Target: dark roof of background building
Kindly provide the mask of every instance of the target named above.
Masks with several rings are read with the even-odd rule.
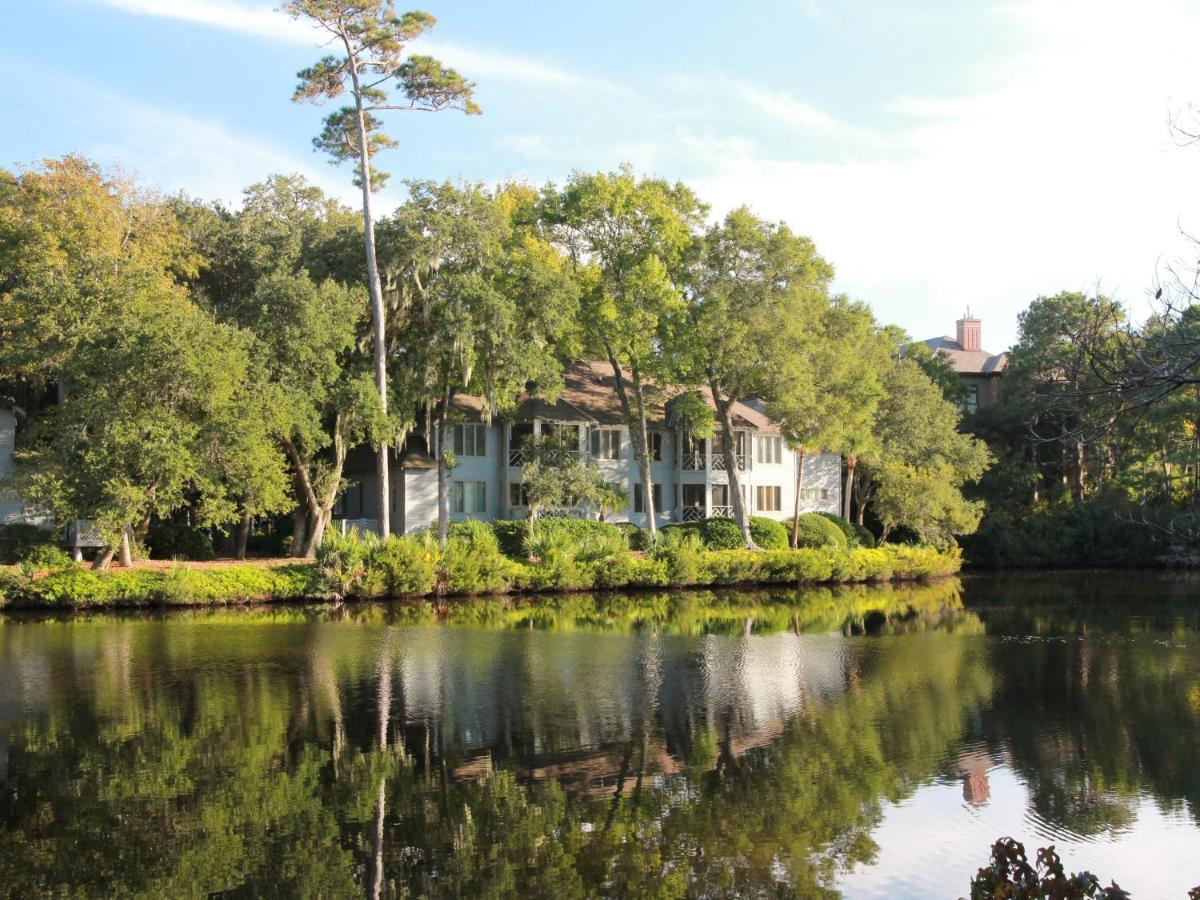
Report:
[[[610,363],[595,361],[582,361],[569,365],[563,371],[563,389],[553,402],[540,397],[527,395],[509,418],[517,421],[550,420],[619,426],[626,422],[617,390],[614,368]],[[661,386],[649,380],[643,380],[649,425],[653,428],[666,428],[669,424],[669,401],[689,388],[676,386]],[[745,403],[735,401],[733,408],[734,426],[776,433],[779,427],[769,417]],[[479,397],[462,396],[455,399],[455,405],[476,420],[482,417],[484,407]],[[705,387],[698,389],[711,408],[715,409],[710,390]]]
[[[1007,364],[1008,353],[992,354],[985,350],[973,351],[965,350],[957,340],[948,336],[942,336],[921,341],[932,351],[946,357],[957,372],[961,374],[997,374],[1003,371]]]

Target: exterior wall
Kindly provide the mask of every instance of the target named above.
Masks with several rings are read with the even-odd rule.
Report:
[[[12,469],[15,438],[15,417],[10,410],[0,407],[0,483],[8,476]],[[0,488],[0,525],[26,521],[24,507],[15,495]]]
[[[472,519],[523,518],[529,513],[525,507],[511,505],[509,486],[521,482],[522,467],[508,465],[508,426],[500,423],[486,427],[486,456],[458,456],[456,468],[449,475],[451,490],[456,481],[484,484],[486,512],[450,512],[451,522]],[[785,444],[780,463],[758,462],[758,435],[749,432],[745,467],[740,474],[749,513],[789,521],[794,511],[797,456]],[[695,485],[704,500],[703,515],[710,515],[713,504],[713,486],[728,485],[728,473],[714,470],[683,471],[678,467],[679,444],[676,432],[663,431],[663,460],[651,464],[652,481],[660,486],[661,506],[656,515],[658,526],[680,521],[685,485]],[[394,468],[392,476],[393,493],[392,526],[395,532],[408,533],[437,524],[437,472],[435,468]],[[640,484],[628,427],[597,426],[620,431],[620,454],[618,459],[591,459],[606,480],[626,495],[626,506],[608,515],[609,520],[646,526],[646,515],[634,511],[635,486]],[[805,456],[803,489],[817,494],[801,502],[801,511],[841,511],[841,457],[835,454],[811,453]],[[361,519],[376,519],[373,465],[356,460],[355,471],[346,473],[347,480],[361,484]],[[761,486],[780,487],[781,504],[779,510],[758,510],[756,489]],[[590,458],[591,427],[579,422],[581,452]],[[541,421],[534,423],[535,434],[541,432]]]
[[[964,384],[969,388],[974,387],[978,393],[978,410],[984,410],[992,407],[999,403],[1001,398],[1002,376],[989,375],[962,374],[961,377]]]

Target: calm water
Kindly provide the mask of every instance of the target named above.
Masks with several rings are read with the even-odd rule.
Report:
[[[961,896],[997,836],[1012,835],[1032,847],[1055,843],[1070,869],[1089,868],[1142,896],[1183,896],[1200,878],[1200,582],[1153,575],[968,578],[928,586],[757,594],[689,594],[453,607],[444,613],[394,606],[0,620],[0,895],[141,896],[650,895]]]

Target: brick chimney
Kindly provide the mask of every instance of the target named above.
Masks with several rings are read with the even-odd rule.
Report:
[[[972,317],[968,308],[966,315],[956,322],[956,336],[958,344],[966,351],[978,351],[982,350],[981,339],[981,323],[979,319]]]

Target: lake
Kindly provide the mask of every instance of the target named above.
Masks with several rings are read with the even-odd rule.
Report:
[[[1088,869],[1142,897],[1183,896],[1200,878],[1200,579],[1156,573],[967,576],[926,585],[760,592],[694,592],[452,604],[274,608],[0,618],[0,896],[81,896],[726,895],[958,897],[1000,836],[1058,849],[1069,871]]]

